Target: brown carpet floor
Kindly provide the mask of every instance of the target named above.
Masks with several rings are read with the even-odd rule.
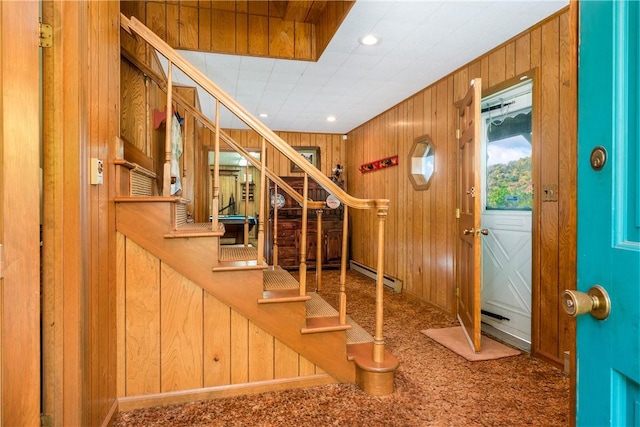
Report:
[[[563,375],[561,370],[540,360],[533,359],[527,354],[495,360],[470,362],[450,351],[421,333],[424,329],[455,326],[454,319],[406,295],[385,290],[385,333],[387,349],[399,359],[400,366],[396,374],[394,394],[388,396],[376,397],[364,394],[355,384],[337,384],[308,389],[277,392],[129,411],[117,415],[115,426],[395,426],[569,426],[569,379]],[[351,270],[348,274],[348,314],[369,332],[374,332],[374,281]],[[323,271],[323,290],[321,294],[331,305],[337,306],[339,271]],[[310,271],[308,290],[316,283],[314,273]]]

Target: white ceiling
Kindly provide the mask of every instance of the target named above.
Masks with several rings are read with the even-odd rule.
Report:
[[[547,17],[567,5],[569,0],[552,0],[534,1],[522,0],[476,1],[396,0],[392,1],[358,0],[353,7],[318,62],[286,60],[185,51],[180,52],[216,84],[273,130],[345,134]],[[245,128],[244,124],[224,110],[221,115],[223,128]],[[207,93],[200,92],[200,101],[204,113],[212,118],[213,102]],[[382,40],[377,46],[361,46],[357,39],[371,32]],[[181,84],[194,85],[180,72],[174,72],[174,81]],[[337,117],[335,123],[325,120],[330,115]],[[257,117],[261,113],[268,113],[268,118]]]

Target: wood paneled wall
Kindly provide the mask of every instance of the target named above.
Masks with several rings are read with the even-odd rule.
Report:
[[[107,425],[117,409],[116,390],[116,321],[115,298],[115,207],[109,195],[115,194],[115,175],[112,171],[116,137],[119,133],[120,93],[119,1],[56,1],[42,2],[43,21],[52,25],[54,31],[52,48],[43,49],[43,252],[42,279],[44,320],[42,326],[44,347],[43,412],[51,417],[55,425]],[[89,158],[98,158],[104,161],[104,185],[89,184]]]
[[[287,13],[287,1],[209,1],[179,2],[168,0],[151,0],[149,1],[130,1],[122,2],[122,12],[127,16],[134,16],[141,21],[173,47],[179,49],[301,60],[317,60],[353,4],[353,1],[315,2],[326,5],[315,12],[311,20],[295,18],[295,13]]]
[[[41,384],[40,293],[40,185],[41,181],[40,160],[39,108],[40,88],[38,38],[38,2],[0,2],[0,92],[2,96],[0,103],[0,400],[0,425],[40,425]]]
[[[333,134],[288,132],[275,132],[277,135],[294,147],[320,147],[320,163],[319,168],[325,175],[330,176],[332,168],[344,161],[346,154],[346,145],[342,135]],[[302,176],[301,172],[291,172],[291,161],[273,147],[267,144],[266,149],[266,166],[279,176]],[[251,130],[224,130],[228,135],[241,146],[248,149],[260,149],[262,137]],[[214,135],[208,129],[202,128],[202,136],[197,140],[202,141],[202,151],[213,149]],[[255,202],[254,211],[257,211],[257,204],[260,178],[258,173],[254,172],[253,179],[255,183]],[[222,141],[220,150],[228,148]],[[243,211],[243,201],[239,207]],[[342,176],[346,181],[346,173]]]
[[[287,132],[275,131],[276,134],[292,146],[297,147],[320,147],[320,162],[319,169],[327,176],[331,176],[331,169],[344,160],[346,153],[346,145],[342,138],[342,135],[336,134]],[[291,161],[267,143],[266,154],[266,164],[274,173],[280,176],[302,176],[301,172],[291,172]],[[245,130],[226,130],[225,132],[239,144],[245,148],[260,148],[262,137],[253,131]],[[207,136],[203,141],[203,145],[207,145],[209,140]]]
[[[117,300],[125,302],[121,305],[119,323],[119,371],[118,397],[129,397],[272,380],[280,380],[324,374],[323,370],[235,311],[129,239],[118,232],[117,239],[118,276],[123,279],[118,288],[123,294]]]
[[[385,273],[403,280],[405,291],[451,314],[455,314],[455,250],[456,238],[455,199],[456,177],[455,102],[464,96],[471,79],[481,77],[484,92],[526,72],[535,72],[534,175],[535,202],[534,215],[533,302],[533,353],[561,364],[564,352],[572,347],[574,323],[562,313],[559,297],[564,289],[575,287],[576,241],[576,92],[575,28],[569,21],[569,10],[565,9],[433,84],[349,133],[346,165],[350,176],[348,189],[355,197],[390,198],[391,204],[386,231]],[[408,179],[408,157],[414,138],[429,134],[435,144],[435,174],[428,191],[415,191]],[[375,268],[375,252],[370,249],[375,223],[368,215],[352,211],[352,259]],[[401,157],[399,166],[362,175],[357,171],[360,164],[397,154]],[[541,187],[556,184],[559,189],[557,202],[540,202]]]

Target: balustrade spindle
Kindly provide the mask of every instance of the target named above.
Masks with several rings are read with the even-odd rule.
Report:
[[[339,304],[339,316],[340,324],[345,326],[346,322],[346,271],[347,267],[348,227],[348,206],[344,205],[343,210],[343,222],[342,245],[341,265],[340,272]]]
[[[302,225],[300,240],[300,267],[299,271],[300,281],[300,295],[302,296],[306,295],[306,278],[307,268],[306,257],[307,235],[307,225],[308,193],[308,175],[305,171],[304,175],[303,186],[303,194],[302,217],[301,219]]]
[[[243,242],[245,247],[247,247],[249,243],[249,195],[250,191],[249,180],[249,161],[246,159],[244,159],[246,163],[245,168],[245,179],[244,186],[245,184],[244,211],[245,214],[244,219],[244,237]]]
[[[218,222],[219,218],[219,165],[220,143],[220,132],[219,128],[220,122],[220,103],[218,99],[216,99],[215,108],[215,121],[214,144],[214,175],[213,192],[212,215],[212,230],[217,232],[219,226]]]
[[[262,166],[260,169],[260,185],[259,202],[258,225],[257,259],[261,261],[264,257],[264,218],[266,217],[265,212],[266,176],[266,143],[265,138],[262,138],[260,157]]]
[[[167,197],[171,195],[171,165],[172,149],[171,151],[172,143],[172,109],[173,111],[172,102],[172,71],[173,65],[170,59],[168,62],[167,81],[167,98],[166,107],[165,130],[165,154],[163,172],[163,196]]]
[[[278,265],[278,204],[277,198],[278,192],[278,185],[274,182],[273,205],[273,265],[274,267]]]
[[[317,209],[316,212],[317,219],[316,250],[316,291],[321,291],[322,285],[322,256],[323,244],[322,223],[322,219],[323,209]]]

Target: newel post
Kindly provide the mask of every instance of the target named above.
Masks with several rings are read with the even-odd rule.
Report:
[[[377,207],[378,225],[378,234],[377,243],[378,247],[377,256],[376,296],[376,320],[374,341],[373,348],[373,358],[374,362],[380,363],[384,361],[384,353],[383,316],[383,293],[384,287],[383,283],[384,273],[384,245],[385,223],[389,206]]]

